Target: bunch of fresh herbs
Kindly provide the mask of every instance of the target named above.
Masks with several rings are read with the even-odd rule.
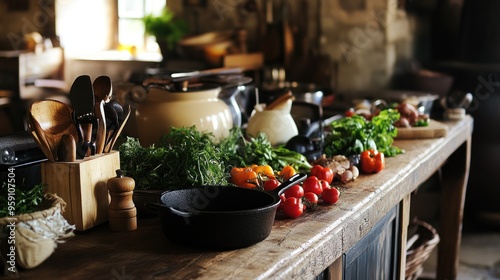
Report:
[[[405,152],[397,147],[393,146],[394,138],[397,134],[397,129],[393,124],[400,116],[396,109],[385,109],[375,116],[370,121],[359,115],[354,115],[350,117],[346,117],[335,121],[330,124],[331,132],[325,138],[324,152],[327,157],[331,157],[335,155],[343,155],[347,156],[358,155],[364,150],[373,149],[383,152],[386,157],[391,157]]]
[[[9,186],[7,183],[3,183],[0,189],[0,205],[3,205],[0,208],[0,217],[5,217],[10,215],[8,210],[9,200],[9,196],[15,198],[15,215],[30,213],[37,211],[39,206],[42,201],[43,196],[44,192],[44,188],[43,184],[37,184],[32,187],[28,187],[22,183],[15,186],[13,195],[9,193]]]
[[[164,136],[157,147],[154,145],[147,147],[142,147],[138,139],[130,137],[119,147],[121,162],[121,167],[127,176],[134,178],[138,189],[176,189],[192,187],[199,185],[222,184],[227,180],[222,159],[219,151],[213,143],[211,134],[199,132],[193,127],[189,128],[172,128],[169,134]]]

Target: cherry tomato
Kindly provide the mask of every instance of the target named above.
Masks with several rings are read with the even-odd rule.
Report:
[[[284,201],[282,211],[283,209],[283,214],[287,217],[292,218],[296,218],[302,215],[304,208],[304,206],[301,199],[293,197],[289,197]]]
[[[332,169],[326,166],[327,167],[324,167],[320,165],[315,165],[311,168],[310,175],[315,176],[318,178],[318,179],[327,181],[330,185],[333,180],[334,176],[334,173]]]
[[[304,181],[302,185],[304,192],[312,192],[316,194],[317,195],[321,195],[321,194],[323,190],[321,185],[320,182],[316,176],[308,176]]]
[[[309,192],[308,192],[304,194],[303,198],[303,202],[305,206],[305,208],[310,209],[314,209],[317,207],[319,198],[318,197],[315,193]]]
[[[304,196],[304,189],[298,184],[297,184],[288,188],[284,193],[286,198],[291,197],[293,197],[300,198]]]
[[[334,187],[330,187],[332,188],[328,188],[324,189],[322,194],[321,197],[324,202],[328,204],[335,204],[339,199],[340,193],[338,189]]]
[[[263,186],[264,190],[269,191],[273,190],[279,186],[280,184],[280,183],[277,179],[273,178],[269,178],[271,179],[264,181],[264,182]]]

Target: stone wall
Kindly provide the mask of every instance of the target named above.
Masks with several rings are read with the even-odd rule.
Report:
[[[299,41],[305,42],[310,50],[329,56],[337,64],[334,71],[335,88],[342,91],[382,89],[389,87],[394,74],[399,71],[400,62],[411,59],[413,52],[413,29],[411,19],[404,10],[398,7],[398,0],[307,0],[301,1],[273,0],[274,6],[279,7],[286,3],[288,7],[288,20],[295,35],[306,36],[305,40],[295,40],[296,51],[300,53]],[[257,0],[254,12],[242,9],[241,6],[250,1],[216,0],[207,0],[205,6],[197,7],[185,7],[182,1],[168,1],[169,5],[175,12],[188,20],[194,34],[217,30],[225,30],[243,27],[248,30],[249,49],[255,51],[265,42],[261,41],[263,27],[261,23],[264,19],[264,8],[267,0]],[[37,31],[48,37],[55,36],[55,21],[53,1],[45,0],[23,0],[27,5],[25,10],[13,10],[8,1],[0,1],[0,43],[14,49],[16,40],[20,39],[23,34],[29,31]],[[94,40],[96,44],[107,45],[105,37]],[[298,34],[305,21],[307,30]],[[94,4],[102,2],[99,0],[93,0]],[[307,2],[307,11],[302,7]],[[301,53],[295,58],[300,59]],[[280,10],[274,14],[280,15]]]
[[[335,72],[336,88],[342,91],[381,89],[389,87],[394,73],[398,71],[399,62],[409,60],[412,56],[413,34],[411,20],[403,9],[398,6],[398,0],[329,0],[307,1],[308,11],[301,10],[303,1],[294,1],[274,0],[275,7],[287,2],[290,14],[289,20],[293,30],[297,30],[302,21],[307,21],[307,36],[306,40],[311,46],[322,54],[327,55],[335,61],[338,68]],[[234,27],[242,25],[249,30],[258,31],[259,25],[255,22],[259,15],[251,14],[247,15],[244,22],[239,21],[237,3],[241,3],[246,1],[237,1],[213,0],[207,2],[206,7],[185,7],[178,3],[172,3],[170,7],[178,13],[191,20],[193,14],[197,14],[197,21],[203,24],[190,23],[198,27],[195,31],[201,33],[205,31]],[[265,6],[265,0],[257,1],[262,10]]]
[[[377,0],[367,1],[332,0],[323,2],[324,8],[321,16],[324,30],[324,45],[321,49],[338,62],[338,90],[362,90],[381,89],[389,87],[397,62],[402,59],[408,59],[412,54],[412,39],[409,22],[405,12],[397,7],[397,0]]]

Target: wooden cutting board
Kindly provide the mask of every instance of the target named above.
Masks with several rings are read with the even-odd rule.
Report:
[[[438,138],[446,136],[448,131],[448,127],[444,124],[440,122],[431,119],[428,126],[424,127],[399,128],[398,129],[398,135],[394,138],[399,139],[417,139],[434,138]]]

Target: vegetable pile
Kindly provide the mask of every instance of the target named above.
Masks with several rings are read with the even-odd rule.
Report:
[[[397,127],[415,127],[428,126],[429,120],[429,115],[425,114],[421,114],[414,106],[408,103],[400,103],[395,108],[400,114],[400,119],[393,124]]]
[[[299,218],[306,210],[313,211],[321,205],[331,205],[337,203],[341,192],[331,184],[335,178],[335,174],[331,168],[318,165],[313,165],[308,176],[302,183],[296,184],[288,188],[280,197],[281,201],[277,212],[287,218]],[[231,182],[238,187],[245,188],[259,189],[269,191],[273,190],[291,177],[296,174],[296,170],[291,166],[286,166],[278,172],[273,171],[271,167],[267,165],[260,166],[255,165],[244,167],[233,167],[231,170]]]
[[[311,166],[302,154],[289,150],[281,146],[274,148],[262,133],[252,138],[246,138],[241,129],[237,127],[232,129],[228,137],[217,142],[212,133],[199,132],[193,126],[186,128],[172,128],[168,134],[164,136],[157,146],[142,147],[137,138],[129,137],[119,148],[122,168],[127,175],[135,179],[137,189],[154,189],[169,190],[193,187],[204,185],[226,185],[229,181],[231,168],[237,166],[268,165],[275,170],[279,170],[288,165],[292,166],[298,170],[309,170]]]
[[[142,147],[137,139],[130,137],[119,148],[121,159],[121,166],[127,175],[134,178],[138,189],[153,189],[170,190],[196,187],[204,185],[231,185],[244,188],[255,188],[268,191],[274,189],[297,172],[307,173],[308,177],[303,183],[293,186],[282,195],[279,212],[289,218],[298,218],[306,209],[315,210],[319,204],[328,205],[335,204],[339,200],[340,192],[336,184],[344,185],[355,180],[360,173],[379,173],[384,167],[384,156],[391,157],[405,152],[392,145],[398,129],[393,125],[400,117],[400,113],[395,109],[389,108],[382,111],[368,119],[360,115],[353,115],[332,122],[325,137],[323,151],[324,155],[315,161],[309,162],[303,154],[288,149],[283,145],[274,148],[263,132],[254,137],[247,137],[239,126],[231,129],[229,136],[223,139],[216,140],[211,133],[201,132],[194,127],[173,128],[165,135],[157,146]]]
[[[298,218],[306,211],[313,211],[321,205],[332,205],[338,202],[340,195],[340,191],[335,187],[331,185],[334,175],[333,171],[328,167],[323,167],[319,165],[314,165],[311,170],[312,172],[301,184],[297,184],[286,190],[284,194],[281,195],[281,202],[278,208],[278,212],[289,218]]]
[[[388,158],[405,152],[397,147],[393,146],[394,138],[397,134],[397,129],[393,124],[401,117],[396,109],[386,109],[381,111],[378,115],[374,116],[369,120],[360,115],[354,115],[337,120],[330,124],[331,133],[327,134],[325,138],[324,153],[327,157],[332,157],[336,155],[353,156],[359,155],[366,150],[376,150],[385,154]]]

